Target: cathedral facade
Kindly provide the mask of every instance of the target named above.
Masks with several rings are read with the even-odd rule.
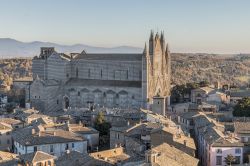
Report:
[[[90,54],[85,52],[68,54],[58,53],[52,47],[46,47],[42,48],[39,56],[33,58],[32,62],[33,82],[30,88],[30,100],[31,106],[43,111],[54,111],[62,109],[75,108],[86,108],[92,106],[97,107],[120,108],[126,109],[128,108],[137,109],[141,107],[145,108],[151,104],[153,97],[157,95],[168,98],[170,94],[171,62],[170,52],[168,46],[165,42],[163,33],[160,34],[151,32],[148,45],[145,44],[144,52],[140,54],[116,54],[112,53],[108,54]]]

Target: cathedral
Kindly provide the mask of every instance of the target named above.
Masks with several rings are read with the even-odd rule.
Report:
[[[42,47],[40,55],[33,58],[32,62],[33,82],[30,87],[30,94],[29,101],[32,107],[42,111],[49,111],[66,110],[70,108],[78,108],[101,107],[113,108],[130,109],[149,108],[152,103],[153,96],[160,96],[165,98],[167,104],[170,96],[171,58],[168,45],[165,41],[164,34],[155,33],[151,32],[148,45],[146,43],[143,53],[139,54],[122,54],[116,53],[100,54],[90,53],[83,51],[80,53],[72,53],[68,54],[56,52],[53,47]]]

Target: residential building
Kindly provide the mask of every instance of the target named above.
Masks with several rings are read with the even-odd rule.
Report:
[[[225,165],[225,158],[229,155],[233,155],[236,159],[235,163],[239,164],[243,164],[243,150],[244,144],[240,142],[240,141],[237,137],[230,133],[226,132],[225,127],[224,125],[217,122],[214,119],[210,118],[203,113],[199,113],[201,115],[194,117],[194,123],[195,137],[197,142],[198,148],[198,156],[200,160],[202,165],[207,166],[221,165]]]
[[[80,122],[80,124],[68,124],[67,126],[67,130],[74,133],[79,135],[86,139],[88,143],[88,148],[89,150],[93,150],[97,148],[99,145],[99,131],[98,131],[95,129],[91,127],[87,127],[83,126]]]
[[[132,166],[136,165],[141,166],[149,166],[153,165],[166,166],[179,166],[183,165],[188,166],[198,166],[199,164],[199,160],[194,157],[191,156],[172,146],[167,144],[168,143],[163,143],[145,152],[145,159],[143,160],[138,159],[137,161],[129,162],[129,161],[122,166]]]
[[[12,128],[10,125],[2,123],[0,123],[0,150],[10,150],[12,146],[11,133],[13,129]]]
[[[14,148],[14,152],[21,155],[23,154],[32,153],[38,151],[42,151],[49,154],[56,156],[61,156],[65,151],[69,150],[73,150],[78,151],[81,153],[86,154],[87,152],[87,140],[80,136],[72,132],[63,130],[61,129],[47,130],[41,125],[39,125],[34,127],[32,126],[27,127],[14,132],[13,135]]]
[[[12,153],[8,152],[0,151],[0,165],[3,166],[17,166],[18,162],[18,158],[16,157],[19,155]]]

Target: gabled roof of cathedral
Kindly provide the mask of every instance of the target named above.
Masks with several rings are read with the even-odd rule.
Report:
[[[118,61],[141,61],[142,57],[142,54],[121,54],[117,53],[101,54],[96,54],[90,53],[92,54],[85,54],[80,56],[76,56],[74,59],[92,60],[106,60],[113,61],[111,60]]]

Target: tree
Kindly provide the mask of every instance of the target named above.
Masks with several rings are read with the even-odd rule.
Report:
[[[230,155],[227,155],[227,158],[226,156],[224,161],[226,164],[231,166],[232,163],[235,162],[235,158],[232,154],[228,154]]]
[[[187,84],[177,85],[176,86],[172,88],[171,93],[171,97],[173,102],[180,102],[182,98],[183,100],[184,96],[188,94],[189,95],[191,95],[191,90],[195,89],[199,87],[199,84],[197,83],[185,83]]]
[[[205,87],[209,85],[209,82],[207,80],[203,80],[205,81],[202,81],[199,83],[200,87]]]
[[[104,117],[103,112],[99,112],[96,118],[95,123],[97,124],[101,124],[105,121]]]
[[[95,120],[94,125],[95,129],[96,129],[100,132],[100,136],[107,135],[109,134],[109,129],[111,128],[111,124],[108,122],[106,122],[104,116],[102,112],[99,112]]]
[[[240,117],[250,117],[250,97],[246,97],[242,99],[235,105],[233,113],[233,116]]]

